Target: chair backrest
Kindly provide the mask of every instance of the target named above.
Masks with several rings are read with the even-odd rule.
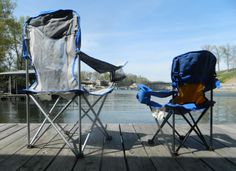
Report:
[[[216,58],[211,52],[203,50],[204,51],[195,51],[186,53],[178,56],[173,59],[171,75],[172,83],[173,87],[178,89],[178,95],[174,98],[174,102],[183,104],[184,103],[192,103],[201,104],[205,102],[206,100],[204,93],[206,91],[211,90],[215,88],[216,76],[215,68],[216,62]]]
[[[184,83],[201,83],[205,86],[210,86],[215,83],[216,75],[215,68],[216,62],[216,58],[211,52],[204,50],[202,51],[195,51],[186,53],[178,56],[173,59],[171,75],[172,82],[175,86],[176,85]]]
[[[80,51],[81,37],[79,21],[79,17],[77,13],[71,10],[58,10],[56,11],[46,12],[34,17],[29,18],[26,22],[24,27],[23,34],[23,57],[31,60],[31,63],[36,72],[37,81],[30,87],[33,91],[40,92],[50,92],[67,91],[79,89],[79,81],[75,76],[79,73],[74,73],[76,65],[77,54]],[[78,68],[76,72],[79,72]]]

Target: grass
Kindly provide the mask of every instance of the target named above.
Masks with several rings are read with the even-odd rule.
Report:
[[[224,83],[233,78],[236,78],[236,68],[232,68],[234,69],[230,69],[229,71],[225,70],[223,71],[217,72],[217,76],[220,81],[222,82],[220,83]]]

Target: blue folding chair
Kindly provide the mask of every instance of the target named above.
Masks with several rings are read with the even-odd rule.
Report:
[[[177,156],[179,150],[184,144],[192,132],[194,131],[206,147],[208,150],[212,150],[212,136],[213,128],[212,130],[213,118],[213,107],[215,103],[213,100],[213,89],[220,87],[220,84],[216,77],[215,67],[216,63],[216,58],[211,52],[207,51],[193,51],[178,56],[173,59],[172,67],[171,71],[172,87],[173,87],[172,91],[164,90],[166,91],[154,91],[148,87],[142,84],[138,85],[139,91],[137,94],[137,98],[139,102],[148,105],[153,113],[163,110],[167,113],[162,119],[162,123],[159,123],[157,115],[153,115],[155,120],[158,125],[158,128],[152,139],[147,140],[149,144],[153,144],[156,136],[157,136],[165,124],[168,124],[172,129],[173,138],[172,149],[172,154]],[[209,143],[203,135],[198,125],[199,122],[210,108],[210,121],[209,119],[210,127],[210,138]],[[185,135],[181,135],[176,129],[175,124],[176,122],[175,115],[181,115],[190,127],[188,131]],[[152,97],[156,97],[161,98],[171,97],[171,100],[166,104],[161,104],[153,100],[152,101]],[[197,111],[201,112],[200,113],[197,119],[193,116],[192,112],[196,112]],[[180,143],[176,149],[175,141],[176,143],[176,135],[179,137]],[[210,98],[208,99],[204,94],[210,90]],[[168,120],[172,117],[172,123]]]
[[[113,91],[115,83],[125,78],[122,69],[123,66],[116,66],[106,62],[93,58],[82,52],[80,48],[81,44],[80,17],[75,11],[69,10],[59,10],[46,12],[34,17],[29,18],[26,22],[23,29],[23,57],[26,61],[26,108],[28,132],[28,147],[34,147],[37,141],[49,127],[45,128],[45,123],[48,122],[56,131],[76,156],[81,157],[83,156],[83,152],[93,129],[95,125],[100,129],[107,139],[111,139],[99,117],[102,108],[108,94]],[[85,63],[98,72],[101,73],[109,72],[111,77],[112,84],[106,88],[101,90],[91,92],[85,89],[81,83],[81,61]],[[68,136],[69,132],[64,130],[58,121],[58,117],[78,98],[79,107],[78,116],[78,121],[74,124],[79,126],[79,147],[76,147],[75,143],[71,143]],[[31,140],[30,129],[30,121],[29,100],[32,100],[45,117],[45,118],[35,135]],[[82,142],[81,132],[82,126],[82,120],[86,115],[92,122],[92,126],[83,143]],[[39,97],[47,94],[54,95],[58,98],[50,109],[47,109],[42,102],[42,98]],[[29,80],[29,67],[31,67],[35,70],[36,76],[36,80],[31,86]],[[68,103],[57,112],[54,110],[61,99],[66,99]],[[88,98],[89,95],[98,97],[96,101],[91,103]],[[81,103],[82,98],[87,106],[87,110]]]

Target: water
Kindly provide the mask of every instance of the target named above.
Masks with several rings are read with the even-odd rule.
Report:
[[[154,123],[151,113],[148,106],[139,103],[136,99],[136,95],[137,91],[121,90],[116,90],[108,96],[106,103],[105,103],[100,117],[104,123]],[[236,123],[236,92],[215,92],[214,99],[216,102],[214,109],[214,124],[231,123]],[[25,105],[24,101],[13,101],[0,101],[0,122],[5,123],[26,123]],[[73,103],[67,111],[59,118],[60,122],[73,122],[78,119],[78,108],[77,104]],[[45,118],[40,112],[35,105],[31,105],[30,110],[32,114],[30,118],[32,122],[40,122]],[[207,123],[209,120],[208,115],[205,115],[201,123]],[[168,99],[155,99],[162,103],[168,102]],[[52,104],[45,102],[48,107],[52,106]],[[177,119],[181,121],[183,118],[177,117]],[[61,104],[59,108],[56,108],[56,111],[60,110]],[[84,122],[88,122],[88,119],[85,119]],[[95,100],[95,98],[90,98],[90,100]]]

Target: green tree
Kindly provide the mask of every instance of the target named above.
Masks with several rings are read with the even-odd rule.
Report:
[[[6,63],[4,62],[6,59],[7,54],[8,56],[12,45],[12,39],[10,31],[10,27],[14,26],[12,24],[14,19],[12,14],[15,7],[15,3],[14,3],[9,0],[1,0],[0,3],[0,70],[2,70],[6,69]]]
[[[18,69],[24,69],[24,65],[23,60],[21,56],[22,56],[22,35],[21,37],[22,27],[25,19],[24,17],[20,17],[20,19],[18,20],[14,18],[13,17],[11,21],[9,21],[8,25],[9,37],[11,41],[11,43],[9,47],[8,55],[6,57],[13,60],[14,69],[20,70]]]

